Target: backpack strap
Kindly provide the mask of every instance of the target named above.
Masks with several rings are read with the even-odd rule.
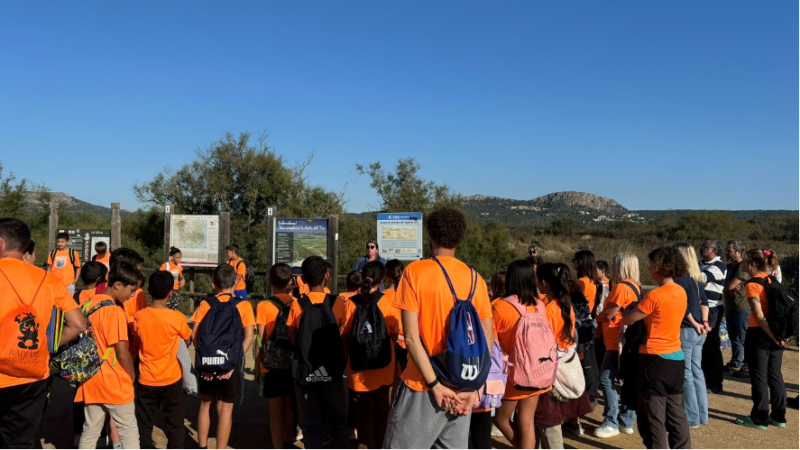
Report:
[[[285,303],[277,297],[273,296],[268,298],[264,301],[266,301],[272,304],[277,308],[278,308],[279,312],[283,310],[283,309],[291,304],[291,302],[289,303]]]
[[[116,303],[110,300],[102,300],[96,304],[92,304],[91,299],[84,304],[82,311],[86,317],[90,316],[92,314],[103,307],[112,306],[116,305]]]
[[[446,270],[442,264],[436,256],[431,259],[436,262],[440,267],[443,273],[448,284],[450,290],[455,302],[458,302],[459,300],[451,280]],[[474,268],[468,266],[470,270],[470,290],[468,298],[465,301],[471,302],[475,293],[477,286],[477,274]]]
[[[526,307],[520,303],[516,295],[514,296],[507,297],[500,299],[503,301],[511,305],[520,315],[520,317],[524,317],[528,312]]]
[[[333,306],[334,306],[338,298],[338,296],[331,294],[326,294],[326,296],[323,302],[323,304],[324,304],[333,310]]]
[[[9,285],[16,295],[22,305],[29,306],[33,304],[47,276],[47,272],[43,277],[38,286],[30,302],[26,304],[22,299],[22,298],[17,291],[4,271],[0,268],[0,273],[5,277]]]
[[[307,295],[303,295],[298,298],[298,303],[300,306],[302,310],[306,310],[312,306],[310,299]]]
[[[76,250],[72,249],[69,249],[69,253],[71,265],[75,266],[74,265],[76,258]]]
[[[637,288],[633,283],[625,281],[624,281],[620,284],[623,284],[629,287],[634,293],[637,297],[637,300],[640,301],[642,300],[642,294],[640,286],[637,290]]]

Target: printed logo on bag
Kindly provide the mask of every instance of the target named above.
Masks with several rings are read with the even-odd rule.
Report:
[[[479,370],[477,365],[462,364],[462,369],[461,378],[465,380],[475,380],[479,374]]]
[[[225,363],[229,359],[227,353],[220,350],[216,350],[216,354],[223,356],[205,357],[202,358],[202,365],[221,365]]]
[[[360,329],[360,334],[373,334],[373,329],[371,325],[368,320],[365,320],[365,322],[361,330]]]
[[[40,326],[36,321],[35,315],[31,313],[21,313],[15,317],[15,322],[19,324],[19,329],[20,335],[16,337],[20,340],[17,344],[19,348],[29,350],[37,350],[39,347],[39,338],[38,334]]]
[[[472,346],[475,342],[475,337],[473,327],[472,319],[470,315],[466,315],[467,323],[467,328],[468,344]]]
[[[324,366],[322,366],[307,377],[306,378],[306,382],[327,382],[332,381],[332,377],[330,377],[326,370]]]

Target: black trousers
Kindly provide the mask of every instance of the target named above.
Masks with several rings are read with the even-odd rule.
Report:
[[[597,362],[594,346],[593,346],[583,354],[583,359],[580,361],[582,366],[585,379],[586,393],[590,401],[592,402],[596,401],[599,386],[600,368]]]
[[[42,414],[47,398],[47,379],[36,382],[4,388],[0,388],[0,448],[32,449],[37,447],[37,436],[42,418]]]
[[[666,449],[691,448],[691,440],[689,427],[683,404],[684,360],[667,360],[658,355],[640,354],[640,359],[638,383],[637,427],[646,448]]]
[[[723,386],[723,372],[724,368],[722,352],[720,346],[720,328],[721,322],[724,316],[724,307],[722,305],[709,309],[709,326],[713,329],[708,334],[702,350],[702,362],[701,366],[705,377],[707,388],[715,390],[721,390]]]
[[[152,430],[160,407],[163,411],[165,417],[166,427],[165,433],[167,436],[169,449],[179,449],[184,448],[186,430],[184,426],[185,406],[186,395],[183,390],[182,380],[167,386],[152,386],[142,385],[137,381],[135,385],[136,399],[135,397],[136,416],[139,432],[141,449],[153,449]]]
[[[469,428],[471,448],[476,449],[492,449],[492,431],[493,419],[489,410],[485,412],[472,412],[470,422],[470,426]]]
[[[771,343],[764,332],[759,328],[748,328],[745,340],[745,358],[748,364],[751,378],[751,393],[753,404],[750,416],[753,422],[760,425],[768,425],[770,417],[777,422],[786,423],[787,395],[781,369],[782,365],[783,349]],[[770,406],[772,411],[770,415]]]

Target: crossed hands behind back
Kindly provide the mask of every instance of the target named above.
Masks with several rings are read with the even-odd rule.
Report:
[[[448,412],[453,415],[460,416],[468,415],[471,410],[479,404],[479,397],[477,391],[471,391],[457,392],[439,383],[431,391],[435,403],[437,407]]]

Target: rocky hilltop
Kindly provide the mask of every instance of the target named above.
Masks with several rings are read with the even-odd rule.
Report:
[[[550,194],[533,199],[530,203],[541,208],[554,209],[568,209],[572,208],[587,209],[605,212],[611,214],[621,214],[627,212],[627,209],[613,199],[603,197],[589,193],[572,191],[564,191]]]

